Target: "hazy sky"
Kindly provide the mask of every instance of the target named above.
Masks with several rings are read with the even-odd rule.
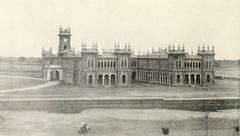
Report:
[[[92,45],[93,41],[98,42],[99,48],[110,48],[114,46],[115,41],[119,41],[124,46],[124,42],[130,42],[135,51],[142,50],[151,50],[153,47],[158,48],[159,46],[163,48],[167,47],[169,43],[173,44],[184,43],[188,51],[192,50],[196,52],[198,44],[214,44],[216,51],[216,59],[240,59],[240,0],[0,0],[0,31],[0,56],[29,56],[40,57],[41,53],[42,47],[47,48],[51,47],[56,51],[58,47],[58,39],[57,34],[60,26],[67,27],[71,27],[72,31],[72,46],[77,50],[81,50],[81,43],[85,41],[88,45]]]

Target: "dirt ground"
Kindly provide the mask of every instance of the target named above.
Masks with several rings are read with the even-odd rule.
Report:
[[[78,131],[80,126],[82,126],[86,122],[91,129],[86,136],[163,136],[161,128],[164,127],[168,127],[170,131],[169,136],[203,136],[206,132],[206,127],[205,112],[196,112],[180,110],[151,109],[89,109],[77,114],[68,114],[52,113],[31,111],[27,112],[13,111],[5,111],[0,113],[0,135],[33,136],[79,136]],[[235,110],[226,110],[228,111],[211,112],[209,113],[208,126],[208,136],[237,136],[237,132],[233,129],[238,124],[237,120],[239,111]]]

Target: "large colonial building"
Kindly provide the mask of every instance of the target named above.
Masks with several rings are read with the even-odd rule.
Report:
[[[62,80],[68,83],[75,84],[81,86],[103,86],[107,87],[126,86],[131,86],[132,81],[136,81],[177,86],[202,86],[214,84],[215,79],[214,72],[214,48],[211,49],[203,47],[199,47],[196,55],[186,53],[184,47],[185,46],[175,48],[174,45],[167,48],[169,49],[154,51],[136,55],[132,52],[129,44],[122,48],[117,44],[116,44],[114,49],[110,51],[104,51],[100,54],[97,48],[97,44],[93,44],[92,48],[87,48],[86,44],[82,44],[82,49],[80,53],[76,53],[71,48],[71,33],[70,29],[64,29],[60,28],[58,36],[59,36],[59,43],[58,54],[53,54],[51,48],[48,52],[43,49],[42,54],[42,73],[45,80]]]

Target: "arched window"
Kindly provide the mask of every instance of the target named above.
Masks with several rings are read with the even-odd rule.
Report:
[[[133,71],[132,74],[132,80],[136,80],[137,73],[135,72],[137,71]]]
[[[111,86],[115,86],[115,81],[116,83],[115,79],[116,81],[115,76],[116,75],[112,74],[110,79],[112,80],[110,80]]]
[[[114,62],[114,68],[116,68],[116,62]]]
[[[112,68],[113,66],[113,62],[111,61],[110,67]]]
[[[89,63],[91,63],[89,59],[88,62],[88,66],[89,68],[91,64]]]
[[[126,75],[122,75],[122,83],[125,84],[126,82]]]
[[[201,83],[201,79],[199,73],[196,77],[196,84],[200,84]]]
[[[211,76],[209,75],[207,75],[207,83],[210,83],[211,79]]]
[[[195,75],[193,74],[190,75],[191,83],[191,84],[195,84]]]
[[[101,74],[99,75],[98,76],[98,84],[99,86],[103,85],[103,75]]]
[[[170,84],[172,84],[173,83],[172,74],[170,74]]]
[[[98,67],[100,67],[100,62],[98,62]]]
[[[91,59],[91,67],[93,67],[94,63],[93,59],[92,61]]]
[[[109,80],[109,75],[107,74],[105,75],[104,76],[104,84],[105,86],[109,86],[110,81]]]
[[[125,59],[124,64],[125,69],[127,66],[127,61]]]
[[[88,85],[92,85],[93,83],[93,77],[94,76],[90,75],[88,77]]]
[[[163,80],[162,73],[160,73],[160,82],[162,83]]]
[[[184,78],[185,78],[184,82],[185,80],[185,84],[189,84],[189,75],[187,73]]]
[[[177,75],[177,83],[179,84],[181,80],[181,76],[179,75]]]

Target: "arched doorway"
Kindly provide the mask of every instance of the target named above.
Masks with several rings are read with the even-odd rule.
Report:
[[[133,71],[132,74],[132,79],[133,81],[136,80],[136,73],[137,75],[136,71]]]
[[[93,77],[94,76],[90,75],[88,77],[88,85],[91,85],[89,86],[93,85]]]
[[[149,77],[149,75],[147,71],[146,73],[146,81],[148,81]]]
[[[200,85],[201,79],[200,80],[200,76],[199,73],[196,77],[196,84]]]
[[[184,78],[185,78],[184,82],[185,80],[185,84],[189,84],[189,75],[187,73]]]
[[[113,73],[111,76],[111,86],[115,86],[115,79],[116,81],[115,76]]]
[[[177,75],[177,83],[179,84],[181,81],[181,76],[179,75]]]
[[[126,75],[122,75],[122,84],[125,84],[126,82]]]
[[[174,83],[173,82],[173,77],[171,73],[170,75],[170,84]]]
[[[104,84],[105,86],[109,86],[109,75],[107,73],[104,77]]]
[[[195,84],[195,75],[193,74],[191,74],[191,84]]]
[[[51,78],[49,79],[54,80],[59,80],[59,71],[55,70],[52,70],[51,73]]]
[[[207,83],[210,83],[211,79],[211,76],[209,75],[207,75]]]
[[[98,76],[98,85],[101,86],[103,85],[103,75],[101,74],[99,75]]]
[[[167,85],[168,81],[168,74],[165,74],[165,82]]]

